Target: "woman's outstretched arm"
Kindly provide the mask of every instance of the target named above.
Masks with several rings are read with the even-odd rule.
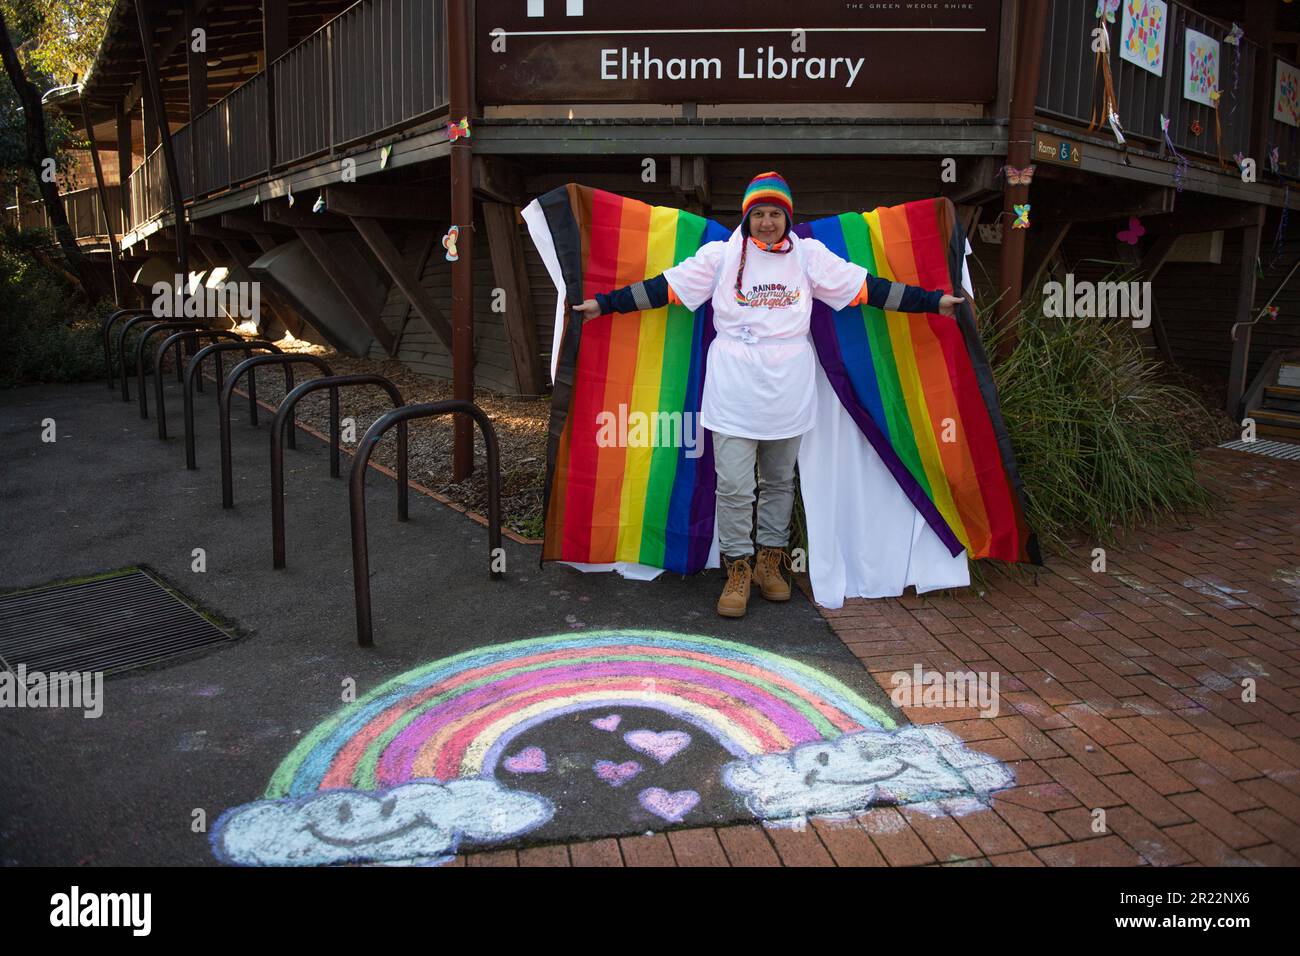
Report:
[[[808,238],[805,242],[807,249],[807,269],[814,296],[836,309],[865,304],[890,311],[936,313],[952,316],[963,297],[949,295],[942,290],[929,290],[873,276],[862,266],[844,259],[817,240]]]
[[[671,304],[682,304],[693,311],[710,298],[715,285],[725,243],[719,240],[703,244],[696,253],[657,276],[605,293],[601,293],[572,308],[589,318],[613,312],[623,313],[649,310]]]
[[[885,279],[868,274],[856,297],[848,304],[852,306],[864,304],[890,311],[937,313],[952,315],[955,305],[962,301],[961,297],[950,296],[941,290],[929,290]]]

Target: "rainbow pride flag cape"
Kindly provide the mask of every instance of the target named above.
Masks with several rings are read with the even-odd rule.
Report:
[[[531,234],[560,291],[545,492],[545,531],[542,559],[594,564],[628,562],[689,574],[704,568],[714,536],[715,484],[711,438],[702,430],[698,444],[609,441],[602,412],[634,424],[668,411],[681,420],[698,420],[708,349],[714,335],[710,303],[693,312],[680,305],[581,321],[566,306],[659,273],[694,254],[705,243],[730,237],[731,229],[683,210],[645,203],[572,183],[546,193],[523,210]],[[814,301],[811,332],[818,359],[838,398],[900,487],[951,554],[1042,564],[1035,536],[1025,522],[1022,489],[989,366],[968,304],[957,320],[936,314],[905,314],[860,305],[837,311]],[[950,200],[940,198],[800,223],[794,232],[817,238],[838,254],[881,277],[931,289],[960,289],[966,241]]]

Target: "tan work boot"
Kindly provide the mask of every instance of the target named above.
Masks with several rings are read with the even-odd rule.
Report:
[[[792,570],[791,558],[784,548],[759,547],[753,577],[754,583],[758,585],[764,598],[773,601],[788,601],[791,596],[791,588],[782,571],[783,566]]]
[[[752,573],[749,555],[732,560],[723,556],[723,564],[727,572],[727,582],[717,604],[717,612],[723,616],[737,618],[745,616],[750,593]]]

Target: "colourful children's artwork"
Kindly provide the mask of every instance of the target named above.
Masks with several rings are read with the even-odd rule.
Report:
[[[1279,60],[1277,66],[1273,116],[1277,120],[1292,126],[1300,126],[1300,69]]]
[[[1214,106],[1211,94],[1219,89],[1220,44],[1216,39],[1187,28],[1185,40],[1184,71],[1184,98],[1207,105]]]
[[[1157,76],[1162,75],[1168,22],[1167,5],[1163,0],[1124,0],[1120,35],[1121,39],[1119,49],[1120,57]]]

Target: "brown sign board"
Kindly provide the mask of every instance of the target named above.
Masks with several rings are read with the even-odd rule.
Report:
[[[1081,147],[1076,143],[1051,135],[1036,132],[1034,141],[1033,158],[1035,162],[1042,161],[1077,167],[1081,166]]]
[[[622,103],[991,102],[996,96],[1001,0],[727,0],[478,0],[474,17],[477,100],[486,105],[542,103]]]

